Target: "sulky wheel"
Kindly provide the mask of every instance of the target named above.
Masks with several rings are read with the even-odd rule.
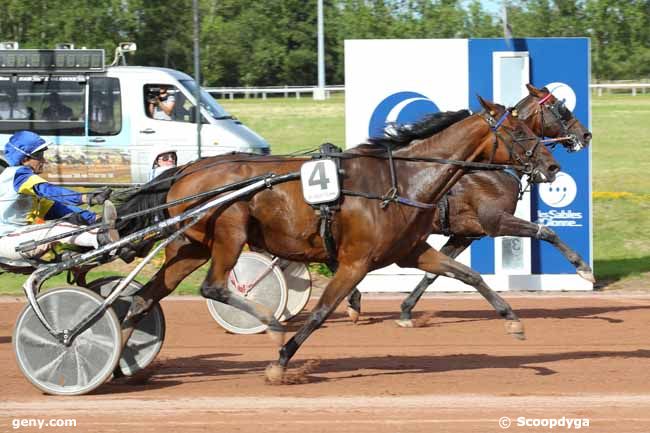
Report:
[[[310,299],[312,288],[311,276],[307,267],[304,263],[282,260],[278,264],[282,271],[286,281],[288,294],[286,307],[279,321],[289,321],[302,311]]]
[[[25,377],[35,386],[46,393],[57,395],[78,395],[88,393],[102,384],[109,378],[119,361],[121,349],[121,335],[120,322],[110,307],[67,346],[51,335],[39,320],[29,303],[19,315],[14,329],[13,344],[18,364]],[[102,298],[89,290],[76,287],[61,287],[44,292],[37,297],[37,301],[46,319],[55,330],[60,331],[73,328],[78,324],[103,302]]]
[[[279,318],[284,312],[287,301],[287,288],[284,276],[280,268],[269,258],[265,255],[253,252],[243,252],[234,268],[231,272],[228,279],[228,286],[229,290],[268,307],[274,312],[274,317]],[[228,331],[238,334],[251,334],[263,332],[268,327],[251,315],[231,306],[212,300],[207,300],[208,309],[215,320]]]
[[[162,347],[165,335],[165,319],[162,309],[159,304],[155,304],[146,315],[139,321],[124,348],[119,361],[117,375],[122,374],[128,376],[132,375],[148,366],[155,359]],[[132,281],[112,306],[120,322],[124,319],[130,307],[133,295],[143,286],[136,281]],[[90,283],[88,288],[104,297],[108,296],[121,280],[119,276],[100,278]]]

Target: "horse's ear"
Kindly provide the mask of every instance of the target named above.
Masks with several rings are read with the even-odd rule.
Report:
[[[531,84],[527,82],[526,86],[528,90],[531,95],[539,97],[542,92],[542,91]]]
[[[477,95],[478,98],[481,105],[484,109],[490,113],[490,115],[494,116],[496,112],[494,105],[490,102],[484,99],[479,95]]]

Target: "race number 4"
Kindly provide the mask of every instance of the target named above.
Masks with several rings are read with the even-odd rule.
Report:
[[[321,159],[306,162],[301,167],[301,179],[303,194],[305,201],[310,204],[319,204],[337,200],[340,195],[340,188],[336,165],[334,161],[326,159]]]

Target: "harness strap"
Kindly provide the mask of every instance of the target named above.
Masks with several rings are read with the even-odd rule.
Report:
[[[387,196],[385,195],[382,196],[374,194],[359,192],[348,190],[342,189],[341,193],[345,195],[352,196],[363,197],[368,199],[381,200],[383,204],[383,202],[387,202],[386,204],[391,202],[395,202],[399,204],[406,205],[423,209],[432,209],[435,205],[421,202],[396,195]]]
[[[440,201],[438,201],[437,206],[439,213],[440,228],[443,235],[447,236],[451,236],[452,234],[450,226],[449,213],[449,202],[448,198],[449,192],[443,195]]]
[[[333,212],[331,208],[325,204],[321,205],[319,211],[320,221],[319,233],[323,241],[328,257],[327,266],[333,271],[338,267],[336,242],[332,234],[331,229],[333,218]]]

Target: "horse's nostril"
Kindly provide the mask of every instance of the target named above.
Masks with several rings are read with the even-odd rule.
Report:
[[[589,132],[588,132],[584,134],[584,138],[585,142],[589,142],[592,138],[592,134]]]
[[[560,171],[561,167],[557,165],[551,165],[549,168],[550,173],[556,174],[557,173]]]

